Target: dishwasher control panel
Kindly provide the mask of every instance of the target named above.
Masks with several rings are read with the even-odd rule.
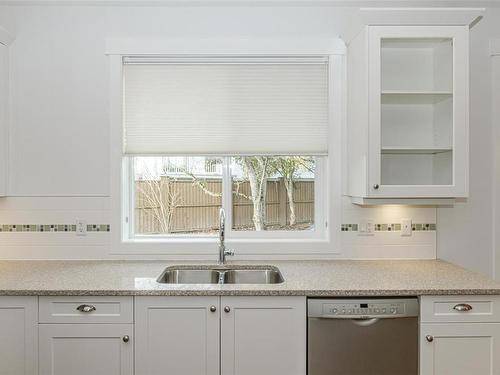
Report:
[[[350,318],[385,317],[418,316],[418,303],[416,299],[386,299],[346,300],[324,299],[318,300],[310,299],[308,305],[309,311],[307,316],[314,317],[327,317]]]

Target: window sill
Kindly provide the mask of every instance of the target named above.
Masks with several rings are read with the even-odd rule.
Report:
[[[329,255],[340,254],[339,247],[337,243],[328,239],[233,239],[226,241],[226,246],[235,250],[236,255],[234,259],[246,259],[254,256],[258,256],[264,259],[269,257],[282,256],[298,256],[305,259],[319,255]],[[204,260],[206,256],[216,259],[218,252],[218,238],[182,239],[154,239],[148,238],[146,239],[137,239],[122,241],[117,248],[111,249],[110,254],[115,255],[165,256],[174,259],[193,259],[193,256],[200,260]]]

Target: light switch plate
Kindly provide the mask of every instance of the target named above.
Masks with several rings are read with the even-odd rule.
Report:
[[[79,236],[86,236],[87,234],[87,221],[85,220],[77,219],[76,222],[76,235]]]
[[[365,236],[374,235],[374,221],[369,219],[367,220],[361,220],[359,224],[358,233],[360,235]]]
[[[412,220],[410,219],[402,219],[401,222],[401,236],[412,236]]]

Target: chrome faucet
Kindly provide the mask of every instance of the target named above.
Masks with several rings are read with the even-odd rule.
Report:
[[[225,244],[225,211],[222,207],[219,212],[219,265],[224,265],[226,262],[226,256],[233,256],[234,254],[234,250],[226,249]]]

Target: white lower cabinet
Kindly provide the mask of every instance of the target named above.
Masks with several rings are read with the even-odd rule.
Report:
[[[219,326],[220,322],[219,307],[219,297],[137,297],[135,301],[136,323],[136,375],[219,375]]]
[[[500,296],[425,296],[420,298],[420,375],[500,375]]]
[[[39,324],[39,375],[133,375],[133,324]]]
[[[37,374],[37,326],[38,322],[37,313],[38,309],[37,302],[37,297],[14,297],[2,296],[0,299],[0,375],[33,375]]]
[[[132,310],[134,303],[133,297],[67,297],[0,297],[0,375],[275,375],[306,375],[306,298],[291,296],[224,296],[147,296],[135,298],[135,314]],[[425,296],[420,299],[420,375],[500,375],[500,296]]]
[[[306,375],[306,300],[302,297],[221,297],[222,312],[221,325],[221,375]]]
[[[227,375],[306,375],[306,297],[136,297],[136,375],[214,375],[218,374]]]
[[[420,329],[421,334],[420,349],[420,375],[500,375],[500,323],[433,323],[427,324],[423,323]]]

